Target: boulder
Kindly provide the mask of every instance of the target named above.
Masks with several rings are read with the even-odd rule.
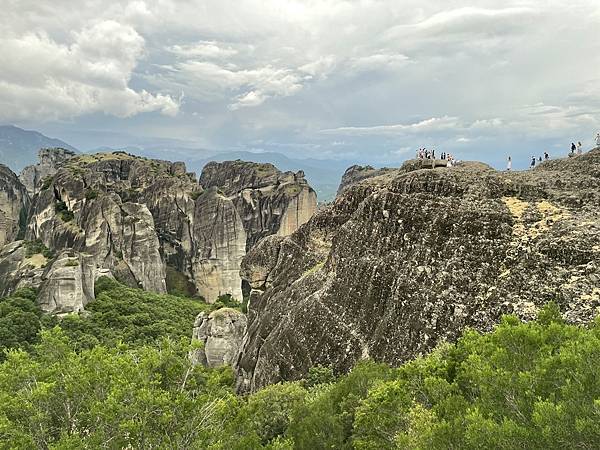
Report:
[[[197,340],[203,344],[202,348],[192,351],[190,355],[191,360],[195,363],[204,365],[208,367],[217,367],[231,365],[237,357],[246,328],[247,320],[244,314],[236,310],[229,308],[221,308],[209,314],[203,312],[198,315],[194,324],[193,339]]]

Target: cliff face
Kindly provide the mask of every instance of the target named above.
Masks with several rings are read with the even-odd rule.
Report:
[[[16,239],[20,231],[23,226],[29,204],[29,199],[25,188],[18,179],[16,175],[6,166],[0,164],[0,247]]]
[[[220,163],[213,162],[205,165],[199,183],[205,188],[216,188],[233,201],[243,223],[246,234],[246,249],[251,249],[260,239],[273,234],[287,236],[308,220],[316,210],[317,202],[316,193],[307,183],[302,172],[281,172],[270,164],[244,162],[239,160]]]
[[[248,331],[236,367],[240,390],[253,390],[281,380],[299,379],[314,365],[330,365],[340,372],[348,370],[360,359],[367,357],[396,364],[431,350],[439,341],[455,339],[466,326],[487,332],[504,313],[514,313],[527,320],[534,317],[541,306],[552,300],[558,303],[567,321],[582,323],[591,320],[600,308],[600,163],[600,149],[574,159],[544,163],[533,171],[503,173],[474,162],[451,168],[412,170],[418,166],[408,162],[403,168],[348,187],[332,205],[318,213],[290,237],[268,237],[247,254],[242,264],[242,277],[251,284]]]
[[[18,178],[26,188],[30,196],[37,194],[42,186],[44,179],[48,178],[55,174],[60,166],[76,154],[74,151],[61,148],[44,148],[39,150],[38,155],[38,163],[24,168]]]
[[[247,190],[248,194],[260,196],[261,211],[251,210],[246,222],[254,224],[254,236],[249,240],[236,200],[239,196],[230,197],[214,186],[204,191],[183,164],[136,157],[122,152],[74,156],[71,152],[60,149],[40,150],[40,164],[25,169],[22,176],[35,194],[26,224],[25,240],[8,245],[0,251],[0,295],[6,294],[23,285],[39,287],[42,306],[48,312],[60,313],[81,310],[93,297],[93,284],[99,275],[112,275],[126,284],[152,291],[164,292],[170,289],[203,296],[210,303],[220,295],[229,294],[242,299],[240,265],[248,244],[269,233],[289,234],[307,219],[313,207],[314,194],[300,175],[282,174],[272,166],[271,176],[266,176],[260,171],[247,171],[241,162],[230,170],[219,182],[230,183],[234,192],[239,183],[261,186],[257,191]],[[28,203],[26,190],[14,174],[7,169],[0,173],[0,220],[7,224],[2,230],[2,244],[14,241],[19,230],[19,216],[23,219]]]

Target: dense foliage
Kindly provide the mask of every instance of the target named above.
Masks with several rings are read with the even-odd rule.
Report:
[[[2,345],[21,349],[9,351],[6,359],[0,366],[0,448],[74,448],[287,449],[529,449],[598,448],[600,429],[600,322],[585,328],[563,324],[555,304],[545,308],[536,322],[522,323],[513,316],[506,316],[493,332],[484,335],[468,330],[456,344],[444,344],[427,356],[395,368],[368,361],[360,362],[351,373],[337,377],[326,367],[313,367],[305,380],[274,385],[246,397],[235,396],[233,375],[229,369],[207,369],[191,366],[187,357],[191,325],[199,306],[192,300],[146,293],[107,281],[100,282],[97,303],[90,305],[90,317],[68,318],[56,327],[39,332],[26,329]],[[33,302],[31,292],[1,303],[15,309],[23,299]],[[155,330],[150,322],[161,323]],[[38,331],[45,324],[37,322]]]

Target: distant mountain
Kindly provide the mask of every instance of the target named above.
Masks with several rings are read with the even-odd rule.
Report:
[[[26,130],[10,125],[0,126],[0,162],[10,167],[13,171],[18,172],[26,166],[36,163],[38,150],[47,147],[61,147],[69,150],[78,151],[77,149],[61,140],[48,137],[36,131]]]

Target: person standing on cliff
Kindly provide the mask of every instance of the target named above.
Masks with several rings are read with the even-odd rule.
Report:
[[[595,139],[596,143],[596,146],[599,147],[600,147],[600,132],[598,132]]]
[[[508,156],[507,163],[507,171],[511,171],[512,167],[512,160],[511,156]]]
[[[546,152],[544,152],[544,160],[546,160],[546,161],[550,159],[549,154]]]
[[[577,154],[580,155],[582,154],[582,143],[579,141],[578,140],[577,147]]]
[[[535,156],[532,156],[532,159],[530,165],[531,168],[534,168],[536,164],[536,160]]]

